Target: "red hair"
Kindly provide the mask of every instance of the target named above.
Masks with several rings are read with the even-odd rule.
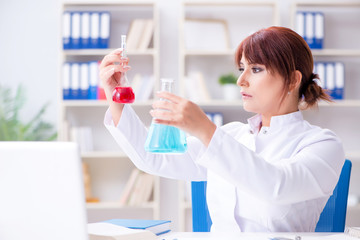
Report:
[[[318,75],[313,73],[313,57],[310,48],[304,39],[294,31],[288,28],[282,27],[272,27],[262,29],[254,33],[243,40],[238,47],[235,56],[236,63],[240,68],[240,62],[243,55],[250,64],[259,64],[264,65],[269,71],[271,73],[278,72],[285,80],[283,99],[296,79],[294,79],[294,74],[296,70],[301,71],[302,77],[299,92],[299,101],[303,99],[307,106],[310,107],[316,105],[318,100],[322,99],[327,101],[331,101],[329,96],[325,92],[314,80],[319,79]]]

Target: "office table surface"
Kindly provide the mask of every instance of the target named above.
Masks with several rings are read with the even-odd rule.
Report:
[[[199,239],[222,240],[283,240],[317,240],[315,239],[323,240],[355,240],[359,238],[352,237],[343,233],[221,233],[199,232],[170,232],[159,236],[157,240],[195,240]]]

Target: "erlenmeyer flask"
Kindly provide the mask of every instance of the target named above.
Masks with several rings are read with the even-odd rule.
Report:
[[[120,86],[116,87],[113,93],[113,101],[119,103],[133,103],[135,99],[135,96],[132,88],[127,78],[127,73],[125,72],[121,72],[120,78],[119,85]],[[126,35],[121,35],[121,47],[123,50],[121,54],[122,57],[126,57]]]
[[[185,132],[177,128],[172,126],[155,123],[154,124],[154,120],[151,124],[145,144],[145,150],[149,152],[158,153],[183,153],[187,151],[187,147],[186,136]],[[162,78],[161,81],[161,90],[164,91],[172,92],[173,84],[173,79],[166,79]],[[164,101],[166,100],[160,99]]]

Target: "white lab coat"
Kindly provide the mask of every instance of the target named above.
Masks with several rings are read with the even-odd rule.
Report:
[[[117,126],[114,125],[110,111],[106,113],[104,123],[116,141],[139,169],[149,173],[175,179],[181,179],[190,181],[207,180],[207,201],[210,215],[213,223],[211,231],[276,232],[288,231],[293,232],[303,232],[314,231],[320,215],[339,178],[345,157],[342,144],[335,134],[329,130],[313,126],[304,120],[300,111],[280,116],[272,117],[270,127],[262,127],[260,130],[261,116],[257,115],[248,120],[248,124],[233,122],[217,128],[207,148],[195,137],[188,137],[188,152],[181,155],[164,155],[145,152],[144,145],[147,134],[147,130],[130,106],[125,105],[121,118]]]

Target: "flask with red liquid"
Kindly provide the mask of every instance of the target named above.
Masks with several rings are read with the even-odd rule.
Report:
[[[131,86],[127,78],[127,76],[126,72],[121,72],[119,83],[119,86],[115,87],[115,89],[113,92],[113,96],[112,98],[114,102],[121,103],[133,103],[135,99],[135,95]],[[121,57],[126,57],[126,35],[122,35],[121,38],[121,47],[123,50],[121,54]]]

